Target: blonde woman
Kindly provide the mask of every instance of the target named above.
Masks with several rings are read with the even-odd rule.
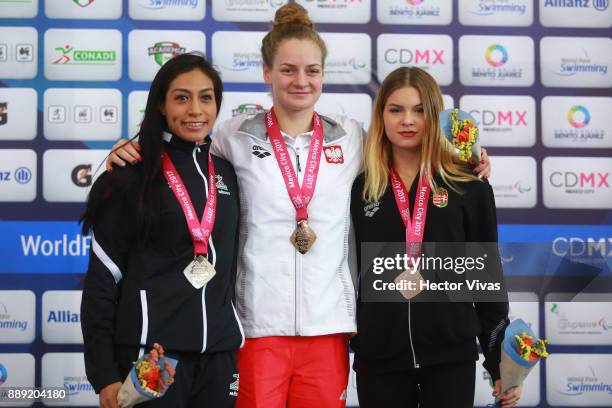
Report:
[[[420,238],[425,242],[497,242],[497,225],[493,193],[490,185],[472,174],[456,157],[443,135],[438,118],[443,105],[440,89],[433,78],[422,69],[405,67],[393,71],[382,83],[375,101],[372,120],[364,150],[364,172],[355,181],[352,189],[351,210],[359,252],[361,242],[396,242],[417,243],[419,235],[414,232],[416,221],[425,229]],[[464,408],[473,407],[475,371],[475,361],[478,357],[476,337],[480,340],[485,358],[484,365],[495,382],[495,393],[500,392],[499,368],[501,339],[508,320],[508,302],[466,304],[462,303],[427,303],[410,301],[397,303],[358,302],[357,320],[358,334],[350,341],[354,351],[360,407],[411,407],[434,408],[443,407]],[[503,408],[515,405],[520,393],[516,391],[502,397]],[[416,219],[411,214],[422,214],[422,218]]]

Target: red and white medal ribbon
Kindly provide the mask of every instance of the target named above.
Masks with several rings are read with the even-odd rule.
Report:
[[[410,211],[408,192],[402,181],[393,168],[391,170],[391,181],[396,203],[405,226],[406,252],[409,258],[409,263],[414,258],[420,256],[421,248],[426,221],[427,207],[431,189],[424,175],[420,175],[414,207],[414,213],[412,217]]]
[[[323,129],[320,117],[315,112],[313,116],[313,134],[308,154],[304,177],[300,188],[295,170],[289,156],[289,153],[279,127],[278,122],[272,108],[265,114],[265,122],[268,135],[278,164],[280,169],[290,198],[296,210],[296,219],[298,223],[302,221],[308,220],[307,206],[312,198],[315,190],[321,157],[323,142]]]
[[[173,192],[181,207],[185,216],[194,248],[194,257],[200,255],[206,256],[208,252],[208,241],[211,235],[215,220],[217,203],[216,180],[215,168],[210,152],[208,156],[208,195],[201,221],[198,221],[196,212],[189,194],[179,174],[167,153],[163,151],[162,156],[162,169],[169,186]]]

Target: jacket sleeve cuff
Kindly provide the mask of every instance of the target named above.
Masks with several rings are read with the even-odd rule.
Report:
[[[492,364],[490,363],[484,363],[483,365],[490,375],[493,381],[499,380],[500,378],[500,373],[499,362],[497,362]]]
[[[99,394],[102,389],[111,384],[117,382],[123,382],[124,379],[121,377],[117,367],[109,367],[109,368],[96,372],[94,376],[92,376],[90,382],[95,391],[96,394]]]

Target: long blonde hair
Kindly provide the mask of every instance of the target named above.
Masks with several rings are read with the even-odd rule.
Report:
[[[397,90],[406,87],[413,87],[417,89],[420,95],[426,121],[426,131],[421,143],[420,170],[435,193],[439,193],[439,187],[434,179],[435,172],[451,189],[460,192],[455,183],[475,180],[479,179],[465,170],[465,163],[460,162],[444,135],[439,123],[439,114],[443,109],[443,101],[440,89],[433,77],[424,70],[414,67],[400,67],[389,74],[382,83],[375,99],[371,123],[368,132],[364,150],[363,162],[365,177],[363,197],[368,202],[378,202],[388,188],[392,155],[391,144],[385,132],[383,117],[385,106],[390,95]]]
[[[262,42],[261,53],[264,64],[270,68],[272,68],[277,49],[282,41],[295,38],[300,40],[304,39],[313,41],[321,50],[323,66],[327,55],[327,50],[326,45],[322,38],[315,29],[306,9],[302,6],[296,3],[289,3],[277,9],[271,30],[267,33]]]

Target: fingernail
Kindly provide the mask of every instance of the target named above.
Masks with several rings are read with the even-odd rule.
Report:
[[[140,156],[137,160],[138,162],[142,162],[143,160],[142,156],[141,158]]]
[[[137,160],[134,160],[130,162],[132,163],[130,164],[134,165],[139,161]]]
[[[486,163],[485,162],[484,159],[481,159],[480,162],[482,164]]]
[[[483,176],[484,179],[488,181],[489,177],[487,176]]]
[[[478,174],[478,178],[481,179],[483,178],[482,174]]]

